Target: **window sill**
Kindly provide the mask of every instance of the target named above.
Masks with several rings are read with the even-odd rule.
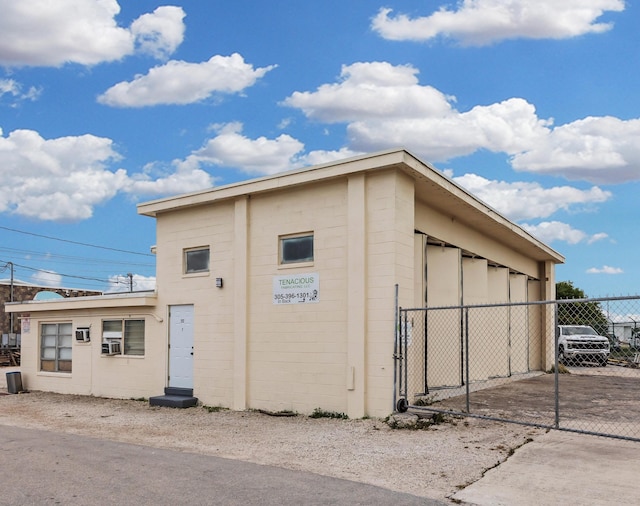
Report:
[[[310,262],[305,262],[293,263],[281,264],[278,266],[278,270],[282,270],[298,268],[307,268],[315,266],[313,261]]]
[[[205,272],[187,273],[183,273],[182,276],[183,279],[190,278],[205,277],[209,277],[210,275],[210,270]]]
[[[72,373],[66,372],[58,372],[42,371],[38,371],[36,375],[38,376],[45,377],[67,378],[71,378],[72,377]]]
[[[145,355],[133,355],[119,354],[115,355],[101,354],[101,358],[104,359],[114,359],[112,358],[121,359],[125,358],[128,359],[134,359],[138,360],[145,359]]]

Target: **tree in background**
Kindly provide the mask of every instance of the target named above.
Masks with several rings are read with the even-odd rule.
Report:
[[[588,299],[584,291],[574,286],[571,281],[561,281],[556,284],[556,298],[559,302],[557,316],[559,325],[589,325],[601,335],[607,335],[608,329],[608,321],[603,311],[599,302],[585,301],[576,302],[575,299]]]

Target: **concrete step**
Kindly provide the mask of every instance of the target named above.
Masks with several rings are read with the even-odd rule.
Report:
[[[163,395],[159,396],[151,397],[150,396],[149,401],[150,406],[174,407],[175,408],[186,408],[196,406],[198,402],[197,398],[192,396],[178,395]]]
[[[193,388],[169,387],[165,387],[164,392],[165,395],[176,396],[180,396],[193,397]]]

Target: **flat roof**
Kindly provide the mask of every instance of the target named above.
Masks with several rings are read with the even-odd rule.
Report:
[[[73,297],[69,297],[58,299],[21,301],[17,302],[5,302],[5,312],[10,313],[33,312],[88,309],[101,308],[144,307],[154,307],[157,303],[157,293],[149,291],[143,292],[121,292],[104,295]]]

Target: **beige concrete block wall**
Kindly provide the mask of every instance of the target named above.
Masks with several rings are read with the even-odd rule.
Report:
[[[507,337],[504,318],[500,321],[502,311],[498,308],[487,308],[485,309],[472,309],[468,311],[469,325],[469,374],[472,381],[482,379],[499,374],[506,368],[506,349]],[[497,297],[497,293],[506,294],[506,277],[503,281],[505,286],[500,286],[500,278],[496,278],[496,268],[488,266],[486,259],[474,258],[462,258],[463,275],[463,301],[464,305],[487,304]]]
[[[31,390],[40,390],[67,394],[88,395],[116,398],[145,398],[162,393],[165,372],[164,363],[164,343],[162,339],[162,324],[152,311],[141,312],[139,308],[123,308],[119,310],[112,310],[68,312],[63,315],[55,313],[40,313],[29,318],[29,331],[25,332],[23,327],[21,371],[24,387]],[[72,356],[72,370],[71,374],[40,371],[40,327],[42,323],[71,323],[74,331],[78,327],[90,327],[91,342],[77,342],[73,339]],[[122,356],[105,356],[101,354],[102,337],[101,332],[103,319],[136,318],[145,319],[145,353],[144,357]]]
[[[166,370],[168,366],[168,310],[171,305],[194,304],[194,394],[206,405],[232,406],[234,397],[233,381],[234,367],[234,291],[236,287],[234,280],[234,227],[235,209],[233,201],[214,205],[195,207],[160,216],[157,220],[157,253],[158,305],[165,315],[165,335],[162,339],[165,357],[158,361]],[[183,250],[204,246],[210,247],[210,272],[198,274],[184,274]],[[218,277],[223,279],[223,288],[216,288],[215,282]],[[166,377],[164,386],[169,383]]]
[[[527,316],[528,332],[530,337],[529,348],[529,370],[543,370],[543,350],[545,349],[544,336],[542,328],[542,307],[538,305],[530,305],[527,309]],[[540,296],[541,284],[539,280],[528,279],[527,284],[528,301],[540,301]]]
[[[487,349],[482,359],[485,364],[483,374],[480,379],[484,380],[490,377],[505,377],[509,375],[509,307],[493,307],[486,310],[481,310],[485,316],[490,334]],[[509,302],[509,269],[505,267],[488,266],[489,291],[487,303],[492,304],[503,304]]]
[[[509,267],[514,270],[536,278],[540,275],[538,262],[493,239],[490,235],[482,233],[473,227],[452,219],[436,210],[428,207],[428,202],[417,202],[416,207],[416,228],[440,240],[481,257],[486,258],[497,264]]]
[[[510,331],[510,374],[517,374],[529,372],[529,358],[531,342],[538,337],[529,335],[528,310],[526,306],[512,306],[509,313],[510,321],[509,327]],[[526,276],[519,274],[511,273],[509,279],[510,287],[509,291],[510,295],[510,302],[515,303],[528,301],[528,281]]]
[[[247,404],[250,408],[274,410],[289,410],[308,414],[316,408],[332,411],[346,412],[347,408],[346,369],[347,365],[347,243],[348,239],[347,208],[347,179],[343,178],[337,181],[316,185],[312,199],[305,191],[276,192],[252,197],[249,206],[249,265],[248,282],[249,300],[247,356]],[[273,303],[273,276],[318,273],[320,281],[319,303],[279,305]],[[314,262],[279,266],[278,249],[280,235],[312,232],[314,236]]]
[[[462,375],[461,352],[461,335],[462,329],[460,325],[461,311],[457,309],[429,311],[427,321],[427,330],[428,334],[427,353],[429,358],[428,369],[428,383],[430,387],[456,386],[460,385]],[[438,307],[461,306],[461,257],[459,249],[427,245],[427,306],[432,307]]]
[[[373,174],[367,178],[367,287],[368,321],[366,354],[367,358],[367,414],[374,416],[386,416],[393,410],[393,354],[395,335],[395,284],[399,284],[399,304],[404,307],[411,307],[414,300],[414,239],[415,193],[413,180],[392,170]]]

